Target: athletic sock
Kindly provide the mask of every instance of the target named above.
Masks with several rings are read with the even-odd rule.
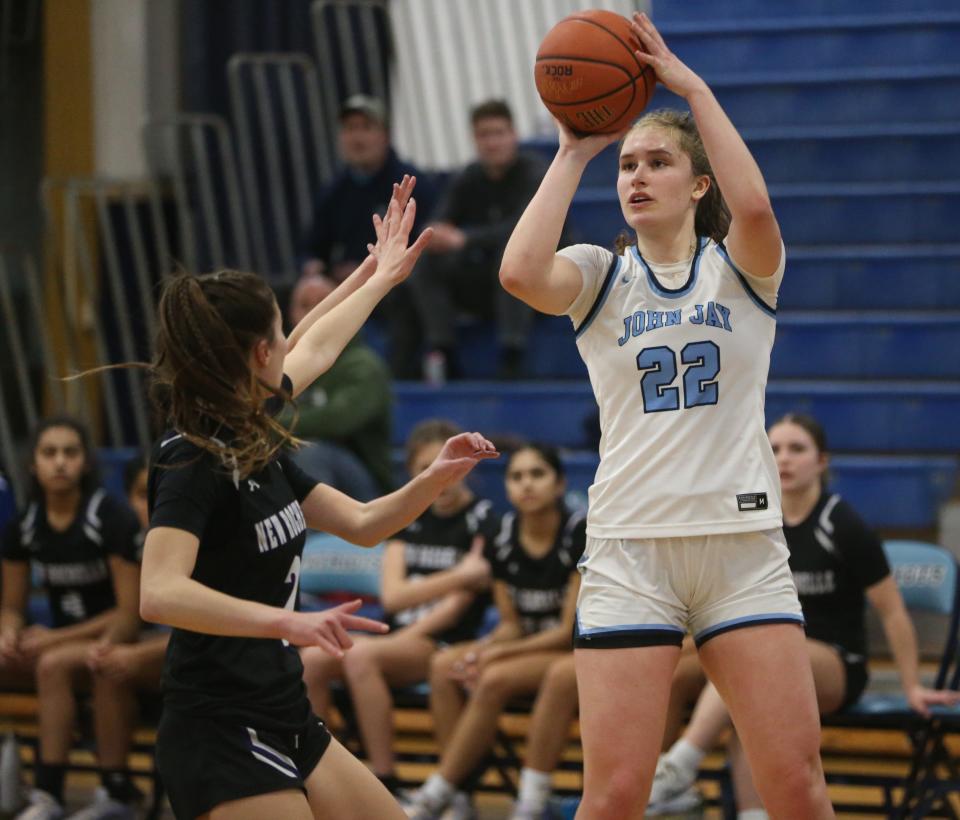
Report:
[[[739,811],[737,815],[737,820],[769,820],[768,814],[761,808],[753,808]]]
[[[421,794],[427,802],[433,805],[446,807],[453,797],[456,791],[455,787],[439,774],[435,773],[429,777],[422,787]]]
[[[518,802],[534,808],[544,808],[549,800],[552,790],[552,778],[551,773],[538,771],[531,768],[523,767],[520,774],[520,782],[518,798]]]
[[[705,752],[682,737],[671,748],[665,756],[679,769],[688,773],[695,779],[701,763],[705,756]]]
[[[35,777],[35,787],[56,799],[58,803],[63,804],[63,796],[66,768],[65,764],[50,764],[40,761],[37,765]]]
[[[126,771],[118,769],[101,769],[101,781],[104,788],[112,799],[125,804],[137,802],[142,798],[142,793],[134,784]]]

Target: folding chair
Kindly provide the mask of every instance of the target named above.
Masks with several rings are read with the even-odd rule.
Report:
[[[933,717],[927,720],[911,710],[904,696],[867,692],[858,702],[847,709],[823,719],[824,726],[863,729],[899,729],[906,733],[911,743],[912,753],[909,773],[906,779],[890,775],[829,772],[827,778],[833,784],[880,787],[884,793],[882,805],[855,803],[834,804],[838,811],[861,812],[882,811],[889,817],[958,817],[946,798],[947,791],[960,788],[960,773],[947,753],[944,743],[945,735],[960,728],[960,708],[935,708]],[[958,621],[960,617],[960,576],[956,560],[950,552],[938,546],[914,541],[890,540],[883,545],[907,609],[912,612],[928,612],[946,616],[948,620],[947,635],[934,685],[936,689],[948,688],[957,689],[960,682],[957,653]],[[947,780],[937,779],[937,770],[945,766],[951,774]],[[900,800],[895,799],[894,790],[903,788]]]

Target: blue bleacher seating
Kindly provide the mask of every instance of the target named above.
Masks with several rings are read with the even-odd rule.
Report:
[[[960,452],[960,426],[955,423],[960,394],[960,385],[953,383],[872,382],[868,383],[786,382],[769,382],[766,395],[767,422],[772,422],[788,411],[809,412],[823,422],[833,450],[841,452]],[[419,384],[400,383],[395,389],[394,442],[399,446],[417,421],[433,416],[451,418],[466,429],[476,429],[486,433],[509,433],[546,440],[571,449],[589,446],[584,430],[584,420],[596,414],[596,404],[588,382],[521,383],[508,385],[479,382],[454,383],[438,389]]]
[[[868,6],[863,0],[807,0],[803,4],[771,2],[767,0],[725,0],[722,7],[722,18],[747,22],[758,19],[828,17],[838,18],[863,15],[866,9],[873,15],[902,15],[907,8],[914,14],[946,12],[956,12],[956,0],[912,0],[908,5],[901,0],[871,0]],[[710,20],[720,17],[716,0],[684,0],[680,2],[667,2],[653,2],[654,18],[658,25],[668,25],[676,21],[684,22]]]
[[[678,57],[702,73],[714,75],[742,66],[754,71],[781,71],[786,62],[821,69],[842,69],[866,67],[909,66],[929,61],[932,55],[953,55],[960,32],[960,15],[956,10],[920,13],[906,7],[893,14],[878,13],[872,6],[866,15],[862,3],[858,14],[810,16],[807,4],[798,6],[797,16],[786,19],[774,17],[769,11],[753,19],[716,19],[717,13],[709,20],[692,16],[682,20],[662,22],[660,31]]]
[[[909,179],[918,182],[960,178],[960,111],[957,120],[948,122],[920,122],[843,125],[775,126],[744,128],[742,134],[762,170],[768,184],[791,183],[832,183],[845,180],[864,182]],[[589,187],[613,186],[616,178],[618,147],[614,143],[590,162],[582,180],[583,185]],[[549,161],[556,152],[557,140],[551,137],[528,141],[524,147]]]
[[[770,192],[785,242],[807,245],[850,243],[850,244],[919,242],[924,243],[949,243],[957,240],[956,226],[948,215],[960,212],[960,181],[929,181],[925,182],[858,182],[770,185]],[[571,206],[570,217],[578,240],[609,247],[617,235],[626,228],[615,190],[610,186],[580,188]],[[960,83],[956,92],[960,99]]]

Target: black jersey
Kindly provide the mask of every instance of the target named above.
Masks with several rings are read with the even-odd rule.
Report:
[[[515,511],[507,512],[501,519],[498,533],[488,554],[492,565],[493,577],[506,583],[510,597],[518,614],[524,635],[530,635],[560,625],[568,583],[585,548],[586,530],[586,515],[582,512],[571,512],[564,510],[556,539],[550,551],[540,558],[531,557],[522,547],[519,540],[519,523]]]
[[[806,519],[796,526],[783,526],[790,553],[789,563],[797,586],[808,637],[841,647],[852,654],[866,655],[865,602],[864,590],[887,577],[890,571],[880,538],[866,526],[851,506],[838,495],[823,493]]]
[[[170,527],[191,532],[200,541],[192,579],[230,596],[294,610],[297,603],[306,524],[299,504],[316,485],[284,452],[259,471],[242,480],[215,456],[170,431],[156,442],[151,456],[148,483],[150,528]],[[277,639],[216,636],[174,628],[168,648],[163,676],[165,706],[186,714],[244,719],[257,728],[292,732],[309,714],[298,650]]]
[[[3,559],[10,561],[30,562],[49,595],[53,626],[62,627],[83,622],[114,607],[116,603],[108,556],[115,555],[132,562],[139,561],[138,537],[140,528],[135,514],[125,503],[98,489],[81,499],[76,516],[67,529],[61,532],[53,529],[48,522],[45,505],[42,501],[32,502],[22,516],[8,524],[3,542]]]
[[[488,546],[494,534],[496,522],[491,512],[491,501],[476,499],[452,516],[440,517],[430,508],[394,538],[404,542],[405,573],[409,580],[451,568],[461,560],[471,547],[475,536],[480,535]],[[454,626],[433,636],[438,641],[450,643],[474,639],[482,622],[484,613],[490,602],[489,594],[478,593],[473,602]],[[390,619],[391,627],[405,627],[423,618],[437,603],[431,602],[394,613]]]

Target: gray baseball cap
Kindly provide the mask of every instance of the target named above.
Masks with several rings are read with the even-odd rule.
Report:
[[[384,103],[378,98],[363,94],[353,94],[342,103],[340,113],[341,120],[349,114],[354,113],[361,113],[383,126],[388,128],[389,118]]]

